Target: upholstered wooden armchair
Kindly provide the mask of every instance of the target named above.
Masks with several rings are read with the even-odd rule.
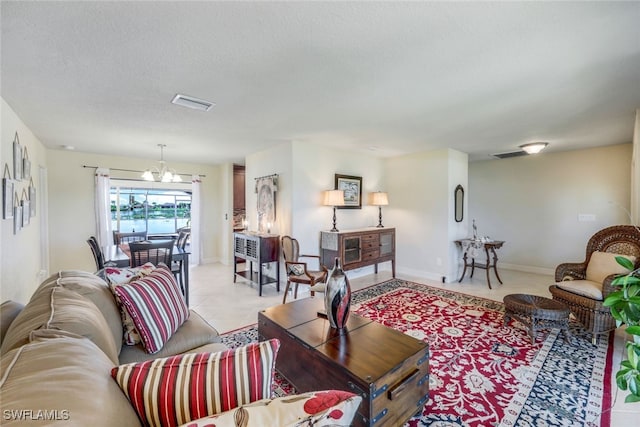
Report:
[[[299,284],[310,285],[311,296],[315,296],[315,292],[325,292],[325,283],[327,275],[327,270],[320,262],[320,257],[317,255],[306,255],[300,254],[298,241],[290,236],[282,236],[281,241],[282,252],[284,258],[287,277],[287,281],[282,304],[286,303],[287,296],[291,283],[295,283],[294,296],[297,300],[297,293]],[[300,260],[302,258],[307,258],[316,259],[320,270],[315,270],[308,268],[308,263]]]
[[[610,284],[617,275],[628,272],[615,261],[616,256],[622,255],[632,259],[636,268],[640,265],[640,229],[634,226],[626,225],[608,227],[599,231],[592,236],[587,244],[585,261],[578,263],[564,263],[557,266],[555,273],[556,284],[549,287],[554,300],[560,301],[567,305],[572,313],[592,335],[594,344],[599,335],[608,333],[616,328],[615,320],[611,315],[609,308],[603,305],[604,299],[612,292],[619,288]]]

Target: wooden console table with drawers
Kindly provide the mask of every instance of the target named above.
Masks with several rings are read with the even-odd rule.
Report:
[[[330,270],[333,266],[335,257],[339,258],[343,270],[350,270],[371,265],[375,265],[375,273],[378,273],[378,264],[390,260],[392,268],[392,276],[395,277],[395,228],[364,228],[362,229],[348,230],[336,232],[322,231],[320,241],[320,251],[321,263]]]

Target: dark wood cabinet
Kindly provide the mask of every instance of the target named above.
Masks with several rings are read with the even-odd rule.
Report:
[[[320,239],[320,251],[322,264],[329,268],[333,267],[335,256],[340,259],[343,270],[349,270],[371,265],[375,265],[375,273],[378,273],[378,264],[383,262],[390,261],[392,265],[392,274],[395,278],[395,228],[368,228],[364,229],[350,230],[336,232],[322,231]]]
[[[279,292],[279,271],[280,265],[279,261],[280,251],[279,236],[275,235],[244,232],[234,232],[234,284],[239,276],[257,284],[259,289],[259,295],[262,296],[262,286],[266,284],[275,283],[277,291]],[[248,267],[244,270],[238,270],[237,266],[241,260],[248,261]],[[263,272],[267,265],[274,263],[271,268],[275,269],[275,275]],[[256,271],[254,271],[253,264],[256,263]]]

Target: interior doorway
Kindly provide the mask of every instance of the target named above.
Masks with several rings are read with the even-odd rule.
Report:
[[[243,230],[243,222],[246,217],[245,183],[245,165],[238,165],[234,164],[233,169],[233,231],[239,231]]]

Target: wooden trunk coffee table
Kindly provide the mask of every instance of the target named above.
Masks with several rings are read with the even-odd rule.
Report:
[[[400,332],[352,313],[348,321],[345,333],[341,334],[336,329],[331,329],[327,320],[316,313],[324,308],[323,299],[315,297],[303,299],[262,310],[258,315],[258,331],[260,340],[275,338],[280,339],[281,345],[276,361],[276,369],[300,392],[328,389],[346,390],[361,395],[363,399],[353,425],[360,426],[399,426],[422,410],[428,398],[429,384],[429,353],[427,344]]]

